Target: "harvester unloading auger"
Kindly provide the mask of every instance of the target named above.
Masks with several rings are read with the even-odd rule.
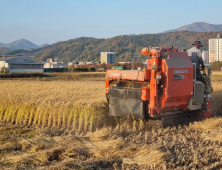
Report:
[[[140,70],[107,70],[106,74],[105,91],[109,105],[109,116],[121,116],[142,119],[158,120],[164,126],[180,124],[197,117],[201,119],[212,117],[212,112],[210,99],[212,90],[209,70],[208,75],[204,72],[202,75],[202,81],[196,81],[196,65],[192,63],[188,56],[187,52],[178,52],[178,47],[172,47],[167,48],[163,47],[144,47],[141,52],[144,55],[148,57],[147,62],[147,68]]]

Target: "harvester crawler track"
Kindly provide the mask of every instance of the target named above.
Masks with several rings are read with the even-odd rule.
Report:
[[[171,126],[185,125],[189,125],[189,123],[193,123],[192,122],[201,120],[201,111],[196,111],[194,112],[189,112],[173,115],[165,116],[161,118],[157,119],[149,119],[149,124],[151,127],[158,128],[165,128]]]

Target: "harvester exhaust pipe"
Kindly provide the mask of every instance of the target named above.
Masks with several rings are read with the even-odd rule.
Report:
[[[158,71],[159,61],[159,60],[158,56],[153,56],[155,57],[152,57],[153,62],[152,67],[152,69],[156,70],[157,71]]]

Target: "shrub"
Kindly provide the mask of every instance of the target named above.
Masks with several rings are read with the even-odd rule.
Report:
[[[1,69],[1,73],[9,73],[9,69],[3,66]]]
[[[216,61],[212,63],[210,67],[211,68],[215,71],[221,71],[222,63],[222,61]]]

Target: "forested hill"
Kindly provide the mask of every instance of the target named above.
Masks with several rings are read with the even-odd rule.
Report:
[[[133,56],[140,56],[136,59],[141,61],[145,59],[140,53],[142,48],[146,46],[166,46],[176,45],[182,48],[188,49],[192,47],[192,43],[196,40],[200,40],[204,46],[200,50],[208,50],[208,39],[212,38],[216,38],[218,34],[222,35],[222,31],[218,32],[198,32],[182,31],[177,32],[172,32],[157,34],[126,35],[118,36],[112,38],[104,39],[100,39],[85,37],[78,38],[56,43],[42,48],[31,51],[27,51],[21,50],[21,54],[25,56],[35,56],[35,60],[39,62],[45,61],[49,57],[55,58],[57,60],[66,62],[75,60],[78,61],[92,61],[90,60],[100,61],[100,52],[111,51],[116,53],[117,61],[131,61]],[[18,54],[19,50],[18,49],[17,52],[13,51]]]

